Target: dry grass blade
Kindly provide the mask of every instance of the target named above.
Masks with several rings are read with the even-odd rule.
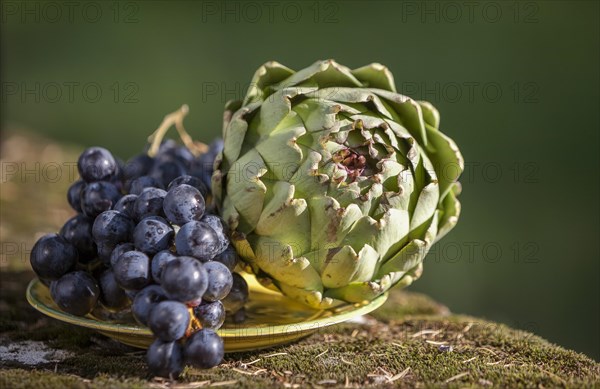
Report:
[[[463,372],[451,377],[444,381],[444,383],[448,383],[461,378],[467,375],[469,375],[469,372]]]
[[[389,382],[393,382],[399,379],[401,379],[405,377],[408,373],[410,371],[410,367],[407,367],[407,368],[400,373],[399,373],[395,375],[389,379]]]
[[[413,338],[426,335],[432,335],[434,336],[442,332],[442,330],[424,330],[420,331],[411,335],[412,339]]]

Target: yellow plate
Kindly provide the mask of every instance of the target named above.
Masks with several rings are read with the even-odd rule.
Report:
[[[370,312],[381,306],[387,300],[387,293],[366,304],[350,304],[329,310],[314,310],[263,287],[251,275],[244,275],[249,285],[250,291],[249,300],[246,306],[247,319],[241,324],[226,323],[218,332],[224,341],[226,353],[260,349],[289,343],[307,336],[324,328]],[[48,316],[64,322],[92,329],[109,337],[128,345],[140,348],[146,348],[153,342],[153,337],[149,329],[136,323],[130,313],[112,313],[99,308],[83,318],[62,312],[51,299],[49,289],[35,278],[28,286],[26,294],[27,300],[35,309]]]

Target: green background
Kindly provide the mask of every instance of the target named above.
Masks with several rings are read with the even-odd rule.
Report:
[[[595,1],[495,2],[458,2],[378,1],[194,2],[74,2],[70,10],[62,3],[30,2],[2,3],[2,129],[28,129],[57,140],[85,146],[102,145],[125,158],[141,150],[146,136],[154,130],[164,115],[187,102],[192,109],[185,125],[197,139],[209,140],[220,134],[222,107],[227,100],[242,97],[255,69],[267,60],[276,60],[297,70],[319,59],[332,58],[352,68],[379,61],[393,71],[399,91],[432,102],[441,111],[442,130],[458,142],[467,162],[461,198],[463,213],[459,226],[427,257],[423,277],[410,288],[427,293],[453,310],[503,322],[538,333],[548,339],[600,359],[600,285],[598,145],[599,117],[599,3]]]

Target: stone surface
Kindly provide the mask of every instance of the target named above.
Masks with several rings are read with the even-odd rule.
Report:
[[[39,177],[23,176],[20,168],[9,176],[2,171],[0,197],[0,236],[2,247],[0,262],[0,388],[140,388],[151,387],[190,388],[214,386],[249,387],[400,387],[600,387],[600,364],[585,356],[549,343],[533,334],[477,318],[451,314],[447,308],[420,294],[394,290],[385,305],[370,316],[325,329],[297,343],[262,351],[228,354],[220,367],[207,371],[186,368],[179,382],[172,383],[152,377],[145,364],[144,352],[118,343],[92,331],[67,325],[37,313],[25,300],[25,288],[33,276],[28,266],[28,253],[37,235],[48,232],[56,232],[72,213],[65,199],[66,189],[75,178],[68,171],[77,159],[78,150],[28,136],[12,134],[2,139],[0,161],[12,167],[25,165],[29,168],[39,162],[48,169],[39,168]],[[57,164],[62,167],[60,179],[55,179],[49,168]]]
[[[242,387],[352,387],[379,386],[422,387],[435,386],[462,387],[471,385],[505,387],[575,387],[600,385],[600,365],[583,355],[551,344],[535,335],[472,317],[450,314],[447,308],[420,294],[395,290],[381,309],[359,320],[325,329],[299,342],[267,350],[229,354],[218,368],[206,371],[187,368],[178,383],[170,383],[152,377],[145,364],[143,351],[128,347],[88,330],[67,325],[39,314],[28,305],[24,297],[26,284],[34,275],[28,271],[2,271],[0,275],[0,373],[0,388],[57,387],[74,386],[83,388],[124,387],[151,387],[192,388],[218,384]],[[3,357],[5,348],[27,356],[25,360]]]

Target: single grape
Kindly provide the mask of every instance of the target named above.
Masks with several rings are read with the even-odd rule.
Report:
[[[203,301],[201,304],[193,308],[194,316],[201,322],[202,328],[211,329],[216,331],[222,326],[225,320],[226,316],[226,312],[224,307],[221,301],[209,302]]]
[[[226,223],[218,216],[214,215],[208,215],[208,214],[203,217],[201,221],[206,223],[210,225],[217,234],[219,245],[217,249],[217,254],[219,254],[227,249],[230,244],[229,237],[229,230]]]
[[[162,189],[163,186],[161,182],[150,176],[140,176],[130,182],[129,187],[129,193],[131,194],[140,195],[144,189],[153,187]]]
[[[99,297],[100,291],[94,279],[89,275],[82,271],[75,271],[64,275],[59,279],[51,283],[50,289],[52,298],[61,310],[74,315],[83,316],[92,311],[96,304]]]
[[[170,189],[164,199],[163,205],[163,209],[166,216],[171,222],[178,225],[182,225],[191,221],[202,219],[205,209],[205,201],[199,190],[187,184],[181,184]]]
[[[149,172],[152,167],[154,163],[154,159],[146,154],[142,153],[130,159],[125,165],[123,169],[124,171],[124,175],[127,180],[131,180],[141,176],[145,175]]]
[[[76,180],[69,188],[67,194],[67,198],[68,202],[73,209],[78,212],[82,212],[81,203],[81,194],[86,185],[86,183],[82,180]]]
[[[206,369],[217,366],[222,360],[224,355],[224,343],[217,333],[210,329],[201,329],[190,337],[186,343],[184,349],[184,356],[187,363],[197,368]]]
[[[137,220],[141,220],[146,217],[151,216],[163,216],[163,202],[167,192],[158,188],[144,188],[134,203],[134,214]]]
[[[134,223],[129,217],[122,213],[114,210],[108,210],[97,216],[93,224],[92,233],[96,243],[111,244],[115,246],[119,243],[130,241],[134,227]]]
[[[117,283],[113,271],[107,268],[98,278],[98,283],[100,291],[100,295],[99,297],[100,301],[106,308],[117,310],[123,308],[128,304],[128,299],[124,291]]]
[[[112,254],[116,247],[112,244],[108,243],[100,243],[98,244],[97,245],[97,249],[98,257],[106,266],[110,266]]]
[[[133,235],[134,244],[137,249],[144,252],[149,255],[153,255],[163,250],[167,250],[172,245],[174,233],[173,229],[167,221],[161,217],[155,216],[147,217],[140,221],[134,230]]]
[[[106,181],[98,181],[86,185],[81,194],[81,206],[83,213],[90,217],[95,217],[105,211],[110,210],[113,206],[120,199],[121,195],[117,187],[113,183]]]
[[[229,293],[222,301],[225,307],[226,311],[232,313],[236,312],[243,307],[248,300],[249,292],[248,285],[242,276],[237,273],[232,273],[233,280],[233,284],[231,289]]]
[[[92,227],[94,220],[82,214],[78,214],[67,221],[61,229],[60,234],[77,249],[80,263],[88,263],[95,259],[97,255],[97,248],[92,235]]]
[[[213,258],[213,261],[222,263],[232,272],[233,272],[239,260],[239,257],[233,245],[230,244],[224,251]]]
[[[202,181],[200,178],[188,175],[183,175],[185,176],[180,176],[174,179],[168,186],[168,191],[177,186],[184,184],[192,186],[199,190],[203,197],[206,198],[210,191]]]
[[[155,254],[151,262],[151,269],[152,277],[155,282],[159,284],[161,283],[161,277],[163,268],[165,264],[177,258],[178,257],[168,250],[164,250]]]
[[[31,251],[30,258],[31,265],[35,273],[41,278],[48,280],[57,280],[74,268],[78,260],[78,253],[76,247],[70,243],[63,237],[57,234],[48,234],[41,237],[34,245]]]
[[[117,174],[117,162],[109,151],[100,147],[92,147],[85,150],[80,156],[78,162],[78,168],[80,176],[87,182],[91,182],[109,180]]]
[[[148,319],[148,325],[154,335],[164,341],[174,341],[183,337],[188,327],[190,320],[190,314],[186,305],[175,301],[162,301],[155,306],[150,312]]]
[[[193,305],[199,303],[208,286],[207,274],[200,262],[194,258],[188,257],[179,257],[166,263],[162,271],[161,280],[161,285],[169,297],[174,300]]]
[[[159,155],[156,162],[151,170],[148,174],[157,180],[162,183],[163,187],[166,187],[171,181],[180,176],[188,174],[187,173],[185,166],[180,162],[178,160],[166,158],[161,159]]]
[[[158,153],[156,160],[160,161],[173,160],[177,161],[187,168],[192,162],[195,158],[191,152],[186,146],[178,144],[175,140],[169,139],[161,144]]]
[[[122,254],[118,259],[113,269],[117,283],[124,289],[138,290],[143,288],[151,282],[150,267],[150,261],[147,255],[138,251],[130,251]]]
[[[155,375],[166,378],[175,379],[180,375],[183,370],[183,356],[182,347],[176,342],[165,342],[157,338],[148,348],[146,356],[149,369]]]
[[[114,267],[119,257],[124,253],[130,251],[135,251],[135,246],[130,242],[125,242],[117,245],[112,251],[110,255],[110,267]]]
[[[157,285],[151,285],[147,286],[136,294],[132,306],[132,313],[135,319],[141,324],[147,326],[148,316],[150,312],[159,302],[167,300],[167,297],[163,289]]]
[[[226,266],[219,262],[209,261],[204,264],[204,268],[208,276],[208,285],[202,299],[211,302],[221,300],[227,296],[232,288],[233,282],[232,274]]]
[[[138,197],[137,195],[129,194],[120,198],[117,202],[113,207],[113,211],[114,210],[121,212],[129,217],[133,220],[135,218],[134,209],[134,204]]]
[[[219,238],[214,230],[207,223],[195,221],[192,221],[182,226],[178,232],[175,238],[176,249],[178,254],[186,256],[192,256],[204,261],[211,260],[218,252],[220,248]]]

